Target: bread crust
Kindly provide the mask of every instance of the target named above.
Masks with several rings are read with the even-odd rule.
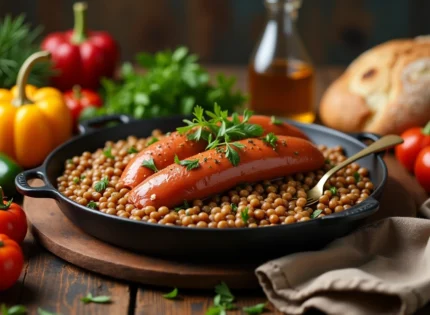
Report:
[[[346,70],[326,91],[321,99],[319,115],[323,123],[330,127],[346,132],[366,131],[381,134],[395,133],[399,134],[411,126],[424,125],[430,118],[430,39],[424,38],[393,40],[377,46],[365,52],[352,62]]]

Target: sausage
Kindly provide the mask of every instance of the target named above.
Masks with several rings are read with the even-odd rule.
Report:
[[[191,141],[187,139],[186,135],[181,135],[177,132],[173,132],[171,135],[149,146],[137,154],[127,165],[123,172],[119,181],[126,187],[133,188],[154,173],[151,169],[142,167],[142,162],[153,158],[155,166],[160,170],[173,163],[175,154],[181,160],[197,154],[205,150],[207,143],[203,141],[199,142]],[[273,124],[270,117],[264,116],[251,116],[249,123],[261,125],[265,135],[271,132],[281,135],[294,136],[308,139],[306,135],[297,128],[288,124],[277,125]],[[239,115],[239,119],[242,121],[243,117]]]
[[[313,171],[323,166],[324,162],[323,154],[309,141],[296,137],[278,136],[275,149],[264,141],[256,138],[237,141],[244,146],[241,150],[237,149],[240,159],[239,165],[235,166],[226,158],[225,154],[214,149],[202,152],[186,160],[199,160],[199,167],[189,170],[184,166],[177,164],[172,164],[148,178],[129,192],[129,201],[139,208],[147,206],[153,206],[157,208],[161,206],[173,207],[180,204],[185,200],[203,199],[210,196],[230,189],[243,182],[253,182],[277,178],[299,172]]]
[[[186,135],[182,135],[177,132],[173,132],[168,136],[152,144],[138,153],[127,165],[122,174],[119,181],[121,183],[126,187],[132,188],[136,186],[154,173],[151,169],[142,166],[143,161],[153,159],[154,163],[158,170],[161,170],[173,163],[175,154],[177,155],[179,159],[184,159],[196,154],[205,150],[207,143],[206,141],[200,141],[188,140]]]
[[[281,135],[297,137],[309,140],[306,134],[296,127],[282,121],[280,124],[274,124],[271,118],[267,116],[259,115],[254,115],[250,117],[248,122],[252,124],[256,124],[262,126],[264,130],[264,135],[269,133],[273,133],[277,135]],[[239,118],[242,119],[242,117]]]

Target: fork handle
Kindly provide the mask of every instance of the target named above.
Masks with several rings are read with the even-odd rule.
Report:
[[[372,144],[340,163],[331,169],[323,176],[324,182],[332,176],[338,171],[351,163],[368,155],[374,153],[390,148],[398,144],[403,143],[403,139],[399,136],[395,135],[387,135],[372,143]],[[322,182],[322,178],[320,181]]]

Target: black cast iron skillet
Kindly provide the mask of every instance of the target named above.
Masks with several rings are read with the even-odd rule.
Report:
[[[387,168],[380,156],[372,155],[357,161],[363,166],[369,169],[371,179],[375,185],[375,189],[371,196],[363,202],[343,212],[330,215],[319,219],[288,225],[273,226],[262,228],[202,229],[160,225],[136,221],[106,214],[80,205],[62,195],[56,189],[56,179],[63,172],[65,161],[73,156],[80,155],[85,151],[91,152],[103,147],[107,140],[116,141],[131,135],[142,137],[150,136],[152,129],[160,129],[164,132],[173,131],[177,127],[183,125],[183,117],[170,117],[136,121],[127,116],[120,115],[100,118],[80,126],[81,135],[56,148],[46,159],[40,167],[22,172],[16,179],[16,185],[19,192],[27,196],[39,198],[52,198],[56,200],[61,210],[71,221],[85,232],[108,243],[131,250],[159,256],[196,258],[220,258],[224,260],[228,258],[270,258],[291,252],[318,249],[334,239],[349,233],[361,224],[363,220],[378,210],[380,197],[387,177]],[[378,136],[371,134],[356,134],[352,136],[315,124],[303,124],[286,120],[304,131],[314,143],[330,146],[341,145],[349,156],[364,148],[365,144],[359,140],[369,139],[376,140]],[[32,187],[28,185],[27,180],[39,177],[46,184],[42,187]],[[118,125],[100,129],[94,128],[114,122]]]

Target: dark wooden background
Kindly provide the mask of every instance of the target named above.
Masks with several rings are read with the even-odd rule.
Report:
[[[160,49],[171,48],[181,44],[187,45],[194,52],[200,54],[202,62],[216,64],[246,64],[264,23],[265,11],[262,0],[91,0],[87,0],[89,7],[89,24],[91,28],[109,30],[119,42],[121,46],[123,60],[131,60],[136,52],[143,50],[153,52]],[[299,30],[315,64],[346,64],[367,48],[392,38],[411,36],[430,33],[430,24],[427,19],[430,9],[430,0],[304,0],[299,19]],[[16,15],[24,11],[31,23],[45,25],[45,32],[67,29],[73,25],[72,8],[73,0],[0,0],[0,18],[9,13]]]

